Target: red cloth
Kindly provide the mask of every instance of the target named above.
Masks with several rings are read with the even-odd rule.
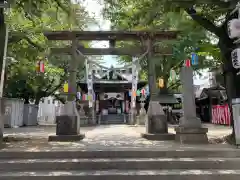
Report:
[[[212,123],[215,124],[219,124],[230,125],[230,112],[229,108],[227,104],[223,105],[213,105],[212,108]]]

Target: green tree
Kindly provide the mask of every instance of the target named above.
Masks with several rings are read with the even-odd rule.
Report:
[[[67,0],[49,0],[33,1],[31,0],[27,1],[22,0],[18,1],[11,1],[10,4],[11,10],[9,11],[14,11],[19,13],[22,17],[22,15],[26,18],[30,20],[36,25],[39,23],[39,20],[37,21],[42,15],[45,11],[45,10],[50,8],[51,6],[64,11],[65,13],[70,14],[71,10],[69,7],[71,7],[71,1]],[[2,69],[3,56],[4,52],[4,46],[6,31],[6,17],[4,12],[6,12],[5,9],[0,9],[0,39],[1,43],[0,48],[0,69]],[[10,32],[9,42],[16,43],[19,41],[23,39],[27,41],[31,41],[31,38],[29,38],[28,34],[24,34],[26,33],[22,31],[12,34]],[[55,15],[56,17],[56,12]]]
[[[204,48],[211,45],[210,39],[206,31],[206,30],[190,19],[184,11],[177,13],[173,12],[163,13],[157,18],[149,19],[148,14],[151,9],[146,10],[142,4],[137,4],[140,2],[126,1],[126,3],[119,3],[112,8],[105,8],[105,16],[110,19],[112,23],[112,27],[115,29],[128,30],[175,30],[180,31],[180,33],[177,40],[171,41],[166,41],[156,42],[155,46],[159,49],[173,49],[173,55],[169,56],[161,56],[157,55],[151,60],[154,60],[156,65],[156,73],[157,77],[162,77],[164,80],[164,87],[161,91],[166,91],[170,88],[177,88],[179,85],[179,79],[176,81],[170,81],[170,73],[171,69],[175,70],[178,75],[184,59],[190,58],[192,52],[196,52],[199,56],[199,64],[195,66],[195,70],[203,69],[203,68],[215,66],[218,62],[210,60],[205,56],[210,55],[203,52]],[[147,68],[147,63],[145,58],[141,63],[142,71],[143,74],[146,74]],[[125,57],[120,59],[124,62],[132,60],[131,59]],[[124,45],[122,42],[120,45]]]
[[[36,64],[39,59],[44,59],[48,51],[50,46],[66,46],[68,42],[53,42],[49,43],[44,36],[42,32],[49,30],[49,31],[58,30],[66,30],[75,28],[82,28],[87,25],[87,20],[88,16],[84,13],[72,18],[72,22],[67,12],[62,9],[58,9],[57,3],[51,7],[47,6],[43,13],[39,16],[26,17],[25,12],[16,8],[12,8],[8,16],[7,22],[9,23],[10,34],[10,38],[8,50],[8,56],[15,61],[9,61],[6,75],[5,96],[24,99],[27,104],[30,100],[34,100],[37,105],[41,98],[51,95],[60,88],[68,75],[67,71],[69,66],[68,61],[70,57],[58,56],[51,56],[49,55],[45,61],[45,66],[46,72],[42,74],[36,74]],[[77,4],[73,5],[73,9],[82,8]],[[80,64],[79,70],[81,71],[83,64]],[[82,18],[81,22],[78,20]]]
[[[224,76],[225,86],[227,90],[229,104],[230,106],[230,112],[231,110],[231,100],[236,97],[240,97],[240,76],[237,76],[237,70],[233,68],[231,60],[231,51],[238,46],[234,44],[234,40],[229,38],[228,33],[228,22],[232,19],[237,18],[239,12],[231,13],[236,6],[239,0],[191,0],[184,1],[174,0],[141,0],[137,1],[129,0],[117,0],[115,1],[107,0],[107,8],[109,13],[112,18],[111,21],[114,22],[116,18],[120,20],[122,15],[124,16],[126,15],[121,13],[121,7],[125,6],[125,8],[129,9],[133,9],[133,12],[137,15],[128,17],[134,25],[138,23],[142,19],[148,19],[146,26],[153,21],[159,20],[165,13],[171,11],[180,13],[184,10],[189,16],[189,17],[201,26],[208,31],[210,37],[211,36],[217,40],[217,46],[211,46],[211,48],[206,50],[209,54],[221,61],[222,65],[222,69]],[[232,120],[232,126],[233,124],[233,118]],[[234,133],[234,127],[233,130]]]

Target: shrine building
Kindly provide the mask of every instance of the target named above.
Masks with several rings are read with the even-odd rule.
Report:
[[[93,104],[93,113],[96,117],[96,123],[101,124],[114,124],[127,123],[129,116],[131,98],[132,80],[132,70],[131,66],[128,68],[113,68],[113,67],[106,69],[101,68],[97,66],[94,66],[92,71],[93,73],[93,89],[94,93]],[[81,104],[85,104],[85,115],[88,116],[87,110],[88,104],[88,100],[86,95],[88,92],[87,81],[86,76],[78,82],[78,87],[81,92]],[[147,81],[143,81],[139,80],[137,86],[139,90],[146,88]],[[140,109],[140,104],[139,97],[136,97],[136,105],[137,113]]]

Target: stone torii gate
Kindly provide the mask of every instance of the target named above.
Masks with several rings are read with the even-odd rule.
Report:
[[[65,113],[57,118],[56,136],[50,136],[49,141],[67,141],[80,140],[84,138],[84,135],[80,134],[79,124],[75,109],[75,104],[74,102],[77,90],[76,83],[76,76],[77,66],[80,61],[83,61],[86,55],[127,55],[135,57],[146,53],[148,64],[148,79],[150,94],[150,100],[148,112],[148,120],[146,124],[146,132],[145,137],[157,135],[157,138],[161,133],[161,139],[169,139],[168,134],[166,118],[165,118],[161,107],[157,99],[158,90],[156,86],[155,63],[151,60],[154,54],[167,55],[171,55],[173,52],[154,48],[154,43],[155,41],[176,39],[178,33],[174,31],[106,31],[54,31],[44,33],[48,40],[72,41],[72,46],[61,48],[52,48],[52,53],[57,54],[61,54],[63,53],[71,55],[69,83],[69,86],[71,90],[68,95],[67,102],[65,105]],[[101,40],[110,42],[110,44],[115,44],[116,41],[140,41],[143,46],[141,47],[133,47],[117,48],[113,47],[107,48],[84,48],[79,41],[101,41]]]

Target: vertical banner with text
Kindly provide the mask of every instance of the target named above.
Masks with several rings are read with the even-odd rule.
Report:
[[[93,78],[92,69],[92,65],[86,60],[85,64],[86,70],[86,75],[87,79],[86,77],[88,90],[88,95],[89,107],[92,107],[93,105],[93,92],[94,94],[93,89]]]
[[[136,94],[137,90],[138,78],[138,59],[135,57],[133,57],[132,62],[132,90],[131,103],[131,107],[134,108],[136,107]]]

